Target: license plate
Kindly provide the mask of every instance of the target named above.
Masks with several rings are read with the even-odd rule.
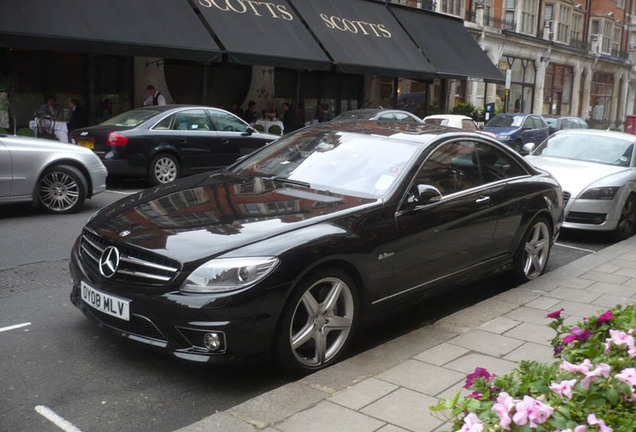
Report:
[[[91,149],[94,149],[94,142],[90,141],[80,140],[76,143],[80,146]]]
[[[130,321],[130,300],[124,299],[107,294],[93,288],[84,282],[82,280],[81,285],[81,299],[90,306],[99,311],[126,321]]]

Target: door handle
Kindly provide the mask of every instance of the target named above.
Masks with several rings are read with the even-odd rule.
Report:
[[[488,196],[481,196],[477,198],[475,202],[477,204],[486,204],[490,202],[490,197]]]
[[[187,143],[187,139],[183,138],[179,139],[178,139],[175,141],[179,144],[185,144]]]
[[[227,144],[231,141],[228,139],[222,139],[222,143],[225,144]]]

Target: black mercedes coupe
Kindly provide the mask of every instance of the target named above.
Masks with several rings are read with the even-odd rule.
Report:
[[[150,184],[155,185],[169,183],[186,174],[222,168],[234,163],[237,159],[279,138],[279,136],[258,132],[241,119],[230,113],[221,109],[202,106],[176,105],[150,106],[127,111],[105,121],[98,125],[75,130],[71,135],[72,143],[91,149],[96,153],[107,168],[110,177],[137,178],[146,178]]]
[[[561,230],[563,203],[561,187],[548,173],[535,169],[512,150],[485,135],[434,126],[355,121],[321,124],[297,131],[265,147],[223,172],[196,175],[132,195],[103,209],[90,219],[71,251],[72,302],[89,317],[125,337],[165,349],[180,358],[201,361],[215,361],[269,351],[287,369],[303,374],[332,365],[344,354],[363,316],[408,302],[435,290],[506,269],[521,282],[535,279],[544,271],[552,246]]]

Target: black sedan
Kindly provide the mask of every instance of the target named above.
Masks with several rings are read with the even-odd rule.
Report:
[[[535,169],[512,150],[485,135],[432,126],[374,122],[322,123],[296,132],[264,148],[227,170],[216,174],[200,174],[130,196],[101,210],[89,221],[72,249],[72,302],[90,318],[128,338],[168,350],[179,358],[202,361],[216,361],[246,354],[272,352],[288,370],[304,373],[332,365],[345,352],[364,314],[373,314],[467,279],[475,279],[496,271],[509,270],[520,282],[534,279],[543,272],[562,223],[563,203],[561,187],[549,174]]]
[[[146,177],[151,184],[157,185],[171,182],[185,174],[226,167],[241,157],[280,137],[258,132],[242,120],[230,113],[220,109],[198,106],[184,106],[171,105],[146,107],[128,111],[114,117],[96,126],[75,130],[71,136],[72,143],[94,150],[107,168],[110,176],[134,178]]]

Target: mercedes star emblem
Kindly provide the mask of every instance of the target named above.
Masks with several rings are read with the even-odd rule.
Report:
[[[111,278],[116,272],[118,268],[120,260],[120,254],[117,248],[113,246],[108,246],[103,252],[100,259],[99,264],[99,268],[101,275],[107,278]]]

